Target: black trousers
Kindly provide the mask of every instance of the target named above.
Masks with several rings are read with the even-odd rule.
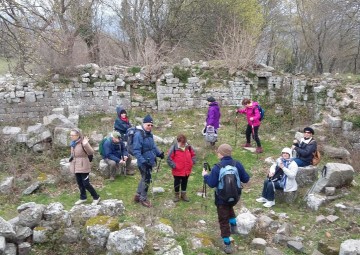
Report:
[[[222,238],[226,237],[230,237],[231,233],[229,221],[232,218],[236,218],[233,206],[227,205],[217,205],[217,207],[218,221],[220,226],[221,236]]]
[[[188,179],[189,176],[174,176],[174,188],[175,192],[179,192],[180,188],[181,185],[181,191],[186,191],[187,187]]]
[[[99,197],[99,196],[91,184],[90,185],[89,173],[75,173],[76,179],[80,192],[80,198],[81,200],[85,200],[87,199],[86,190],[88,190],[93,198],[93,199],[97,200]]]
[[[261,147],[261,143],[258,135],[258,131],[260,126],[255,126],[257,127],[252,128],[252,126],[248,124],[246,130],[246,139],[247,143],[251,143],[251,135],[253,135],[253,137],[257,145],[257,147]]]

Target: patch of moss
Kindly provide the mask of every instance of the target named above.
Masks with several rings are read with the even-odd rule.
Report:
[[[33,229],[36,231],[42,231],[46,230],[46,228],[41,226],[38,226]]]
[[[119,225],[117,220],[116,219],[109,216],[104,216],[103,215],[99,216],[93,217],[86,221],[85,227],[86,226],[103,225],[107,226],[110,230],[111,232],[119,230]]]
[[[211,237],[204,233],[196,233],[195,236],[196,237],[200,239],[201,239],[201,241],[202,245],[207,246],[209,246],[213,244],[213,239]]]
[[[38,181],[43,181],[47,180],[47,176],[46,173],[40,173],[37,178]]]
[[[168,219],[162,218],[161,217],[159,221],[164,224],[167,225],[171,226],[171,221]]]

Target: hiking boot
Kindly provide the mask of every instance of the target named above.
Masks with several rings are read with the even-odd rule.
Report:
[[[187,197],[186,192],[183,192],[182,190],[181,195],[181,199],[186,202],[190,202],[189,198]]]
[[[175,202],[175,203],[179,201],[181,199],[179,198],[180,192],[175,192],[174,195],[173,202]]]
[[[79,205],[84,203],[88,200],[86,199],[81,199],[79,200],[74,203],[75,205]]]
[[[246,143],[241,146],[243,147],[251,147],[251,144],[250,143]]]
[[[262,147],[257,147],[255,152],[258,153],[262,153],[263,151]]]
[[[225,244],[224,252],[227,254],[229,254],[233,253],[233,249],[231,245],[232,244]]]
[[[257,202],[261,203],[265,203],[269,201],[265,198],[263,197],[259,197],[261,198],[257,198],[256,201]]]
[[[267,201],[267,202],[263,204],[263,206],[269,208],[275,205],[275,201]]]
[[[153,206],[151,205],[150,201],[146,200],[143,200],[139,202],[144,206],[149,208]]]
[[[138,194],[137,193],[134,197],[134,202],[139,203],[140,201],[140,195]]]
[[[230,228],[231,234],[240,234],[239,230],[238,229],[237,225],[230,225]]]
[[[100,196],[98,199],[94,199],[91,205],[97,205],[100,201]]]

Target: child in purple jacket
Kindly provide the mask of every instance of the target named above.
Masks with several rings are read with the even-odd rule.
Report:
[[[260,140],[258,135],[258,131],[261,124],[260,118],[261,116],[260,112],[258,108],[258,102],[254,102],[247,98],[242,99],[242,105],[246,107],[242,109],[237,109],[236,112],[242,114],[246,114],[248,125],[247,124],[246,135],[246,144],[243,145],[243,147],[251,147],[251,134],[257,145],[256,152],[257,153],[262,153],[263,151]]]

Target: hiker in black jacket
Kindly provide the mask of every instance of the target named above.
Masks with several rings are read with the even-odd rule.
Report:
[[[297,156],[293,159],[297,164],[300,167],[305,167],[311,165],[312,160],[313,158],[313,154],[317,149],[317,143],[313,137],[314,133],[314,130],[310,127],[305,127],[303,131],[304,132],[304,136],[300,141],[296,140],[294,140],[291,149],[295,151]]]

